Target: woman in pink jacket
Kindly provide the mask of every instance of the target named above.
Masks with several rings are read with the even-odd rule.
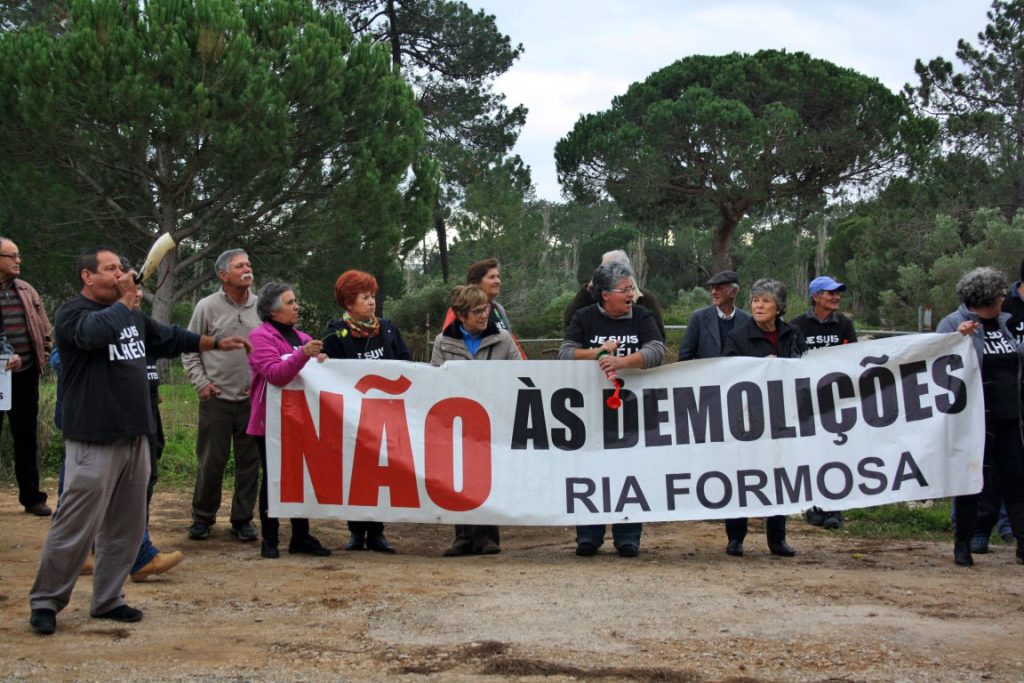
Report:
[[[247,433],[256,436],[260,451],[262,475],[259,494],[259,511],[262,536],[261,555],[269,559],[279,558],[278,543],[279,520],[268,515],[266,432],[266,403],[267,385],[284,386],[293,380],[311,358],[326,359],[322,352],[322,342],[295,328],[298,318],[299,306],[291,286],[283,283],[269,282],[258,291],[257,311],[263,323],[249,334],[249,340],[253,348],[248,360],[252,371],[251,400],[251,412]],[[327,557],[332,552],[309,533],[308,519],[292,518],[291,523],[292,532],[288,550],[292,554],[301,553]]]

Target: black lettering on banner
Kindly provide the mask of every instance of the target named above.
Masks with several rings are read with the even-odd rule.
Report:
[[[880,471],[884,466],[884,462],[881,458],[870,456],[861,460],[858,464],[857,470],[859,475],[865,479],[870,479],[878,482],[877,486],[873,487],[864,482],[858,485],[859,490],[866,495],[876,495],[882,493],[886,488],[888,484],[888,480],[884,472]],[[879,468],[878,471],[868,469],[869,464]]]
[[[532,448],[536,450],[545,450],[549,448],[542,393],[540,389],[530,388],[517,391],[516,409],[514,419],[511,448],[515,450],[531,448],[528,442],[533,441]]]
[[[812,392],[809,378],[797,378],[795,382],[797,401],[797,407],[800,430],[800,437],[812,436],[816,433],[816,429],[814,415],[814,406],[812,396]]]
[[[853,485],[853,479],[851,469],[843,462],[837,461],[833,461],[824,464],[817,472],[817,487],[820,493],[826,498],[830,500],[838,500],[844,498],[851,492]],[[830,470],[835,470],[840,472],[843,476],[843,486],[838,492],[834,492],[828,489],[826,485],[826,476]]]
[[[962,369],[964,365],[962,357],[958,353],[939,357],[935,360],[932,367],[932,376],[936,385],[949,392],[951,396],[941,395],[936,397],[935,405],[939,412],[947,414],[955,414],[963,411],[967,403],[967,391],[965,382],[960,378],[949,374],[953,371]]]
[[[611,512],[610,501],[611,495],[610,478],[608,477],[602,477],[602,512]]]
[[[772,380],[767,383],[770,429],[771,439],[794,438],[796,435],[796,428],[786,424],[786,414],[783,384],[781,380]]]
[[[760,387],[754,382],[738,382],[730,387],[727,393],[727,402],[729,418],[729,426],[733,437],[740,441],[754,441],[760,438],[764,432],[764,407]]]
[[[582,408],[584,404],[583,394],[579,390],[570,388],[563,388],[555,391],[552,396],[551,409],[553,418],[562,424],[565,428],[551,428],[551,440],[554,446],[561,450],[578,450],[584,446],[586,438],[586,430],[584,421],[569,408]]]
[[[675,417],[676,442],[680,444],[690,444],[691,425],[694,443],[715,442],[724,442],[724,435],[720,387],[714,386],[701,386],[699,390],[699,402],[695,399],[693,387],[678,387],[673,389],[673,405]]]
[[[732,485],[729,479],[724,473],[716,471],[709,471],[701,475],[697,482],[697,496],[700,503],[705,507],[711,509],[720,509],[726,507],[730,502],[732,495]],[[717,501],[711,501],[706,494],[706,488],[707,484],[710,479],[715,479],[721,482],[723,489],[723,495],[721,500]]]
[[[897,419],[899,412],[895,375],[887,367],[872,367],[862,373],[859,379],[859,387],[863,414],[865,422],[870,426],[879,428],[890,425]]]
[[[622,512],[626,504],[639,504],[642,510],[646,512],[651,511],[649,505],[635,476],[630,475],[625,478],[615,509],[616,513]]]
[[[846,432],[850,431],[856,424],[856,408],[845,408],[836,412],[836,391],[840,399],[851,398],[855,396],[852,378],[843,373],[828,373],[819,379],[817,386],[817,395],[821,424],[825,430],[838,436],[833,442],[837,445],[844,445],[848,439]]]
[[[907,422],[917,421],[930,418],[932,414],[932,408],[921,405],[921,397],[927,394],[927,384],[918,381],[916,377],[926,371],[926,361],[916,361],[914,362],[900,365],[901,382],[902,386],[904,403],[904,410]]]
[[[789,478],[786,468],[775,468],[774,473],[775,481],[776,499],[779,504],[786,502],[792,503],[799,502],[801,498],[801,491],[803,491],[803,501],[811,501],[811,481],[809,465],[804,464],[796,467],[795,485]]]
[[[690,493],[689,487],[676,487],[677,481],[684,481],[688,482],[691,478],[690,473],[666,474],[666,490],[667,506],[669,511],[674,511],[676,508],[676,497],[679,495],[686,495]]]
[[[928,484],[916,462],[909,451],[905,451],[901,454],[893,484],[893,491],[900,490],[903,482],[911,479],[916,480],[921,487],[927,487]]]
[[[659,402],[667,400],[667,389],[663,388],[644,389],[643,394],[644,416],[644,427],[645,447],[672,445],[671,435],[662,433],[660,425],[668,422],[669,414],[666,410],[660,410]]]
[[[606,404],[607,399],[613,394],[613,390],[605,389],[602,401],[604,448],[609,449],[629,448],[637,445],[639,441],[639,427],[638,402],[635,394],[628,389],[621,389],[620,394],[622,405],[618,410],[609,409]]]
[[[752,494],[759,500],[762,505],[770,505],[771,503],[767,496],[762,492],[767,484],[768,476],[763,470],[750,470],[738,470],[736,474],[737,480],[738,503],[740,507],[747,507],[747,494]],[[753,478],[753,482],[748,481]]]
[[[567,514],[571,514],[575,512],[575,502],[578,501],[590,512],[595,513],[599,512],[597,508],[590,499],[596,491],[596,487],[594,481],[588,478],[579,478],[571,477],[566,479],[566,492]],[[583,490],[578,490],[577,486],[582,486]]]

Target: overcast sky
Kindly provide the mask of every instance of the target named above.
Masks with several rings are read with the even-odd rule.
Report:
[[[553,156],[555,143],[569,132],[581,114],[603,111],[633,83],[681,58],[695,54],[753,53],[761,49],[799,50],[874,77],[896,92],[907,82],[916,82],[913,66],[916,58],[927,61],[938,55],[953,60],[958,38],[973,41],[986,24],[990,0],[465,0],[496,16],[499,29],[525,48],[523,56],[496,83],[496,89],[506,94],[510,104],[526,104],[530,113],[515,150],[531,168],[539,199],[560,200]]]

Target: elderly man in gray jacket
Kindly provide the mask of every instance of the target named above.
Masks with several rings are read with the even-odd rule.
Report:
[[[734,271],[728,270],[714,275],[707,283],[711,295],[712,305],[697,310],[691,315],[678,355],[678,361],[721,357],[726,337],[736,324],[750,317],[748,313],[736,307],[735,303],[739,290],[739,277]]]

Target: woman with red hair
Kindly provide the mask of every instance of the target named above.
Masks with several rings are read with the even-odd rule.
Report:
[[[375,297],[378,287],[376,279],[370,274],[356,270],[349,270],[340,275],[335,284],[335,299],[344,310],[341,318],[331,323],[324,339],[323,351],[330,359],[382,359],[411,361],[411,355],[398,330],[389,320],[375,317],[376,304]],[[366,521],[348,521],[351,538],[345,546],[345,550],[370,550],[394,554],[395,549],[384,536],[384,526],[382,522]]]

